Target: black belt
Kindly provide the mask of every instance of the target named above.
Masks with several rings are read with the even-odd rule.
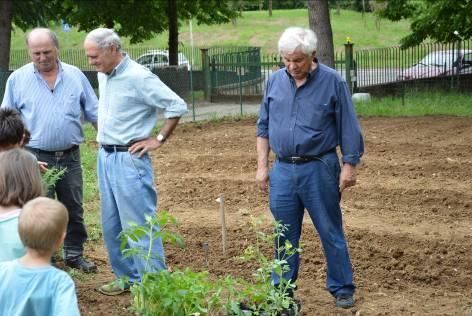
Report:
[[[35,153],[48,155],[57,157],[61,157],[65,155],[73,152],[79,149],[79,145],[73,145],[73,146],[67,149],[58,151],[50,151],[34,148],[30,147],[26,147],[28,150]]]
[[[102,144],[101,147],[107,152],[127,152],[130,147],[130,145],[108,145]]]
[[[300,156],[287,157],[283,157],[277,156],[277,159],[282,162],[296,164],[301,164],[316,160],[318,160],[325,155],[332,152],[336,152],[336,148],[329,150],[318,155]]]

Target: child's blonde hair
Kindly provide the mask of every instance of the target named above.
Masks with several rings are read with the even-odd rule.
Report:
[[[41,180],[41,176],[36,158],[30,153],[22,149],[15,148],[0,153],[0,205],[5,206],[15,206],[22,207],[26,202],[43,194],[43,186]]]
[[[68,213],[66,208],[61,202],[45,197],[38,197],[25,204],[21,213],[20,212],[18,229],[20,237],[25,247],[39,251],[53,251],[58,241],[66,231],[68,220]]]

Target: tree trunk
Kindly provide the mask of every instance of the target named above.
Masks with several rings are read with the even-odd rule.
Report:
[[[334,68],[334,51],[333,38],[328,5],[327,0],[308,0],[309,27],[317,34],[318,42],[316,56],[320,62],[330,67]]]
[[[168,8],[167,6],[168,11],[167,13],[169,25],[168,51],[169,55],[169,65],[178,65],[178,29],[177,0],[168,0]]]
[[[268,3],[268,9],[269,17],[273,16],[272,15],[272,0],[269,0]]]
[[[9,71],[9,65],[11,41],[12,20],[13,14],[13,0],[0,0],[0,71]]]

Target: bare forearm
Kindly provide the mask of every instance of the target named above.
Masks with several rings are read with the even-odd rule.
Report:
[[[163,127],[161,128],[160,133],[161,134],[162,134],[167,138],[170,136],[176,127],[180,119],[180,117],[176,117],[178,118],[170,118],[166,119],[166,120]]]
[[[256,144],[257,153],[258,157],[258,167],[268,167],[268,163],[269,151],[270,150],[269,146],[269,142],[267,138],[259,137],[257,137]]]
[[[258,158],[258,161],[256,177],[256,183],[259,188],[262,192],[267,192],[268,182],[269,178],[268,173],[269,168],[268,164],[269,148],[269,143],[267,138],[257,137],[256,145]]]

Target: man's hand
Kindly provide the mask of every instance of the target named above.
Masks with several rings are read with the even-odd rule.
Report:
[[[154,150],[158,148],[163,144],[154,137],[149,137],[149,138],[132,144],[128,151],[133,154],[138,154],[138,157],[141,157],[146,153],[150,151]]]
[[[256,175],[256,183],[259,189],[263,192],[267,192],[268,182],[269,178],[268,173],[268,167],[266,166],[262,167],[258,167]]]
[[[45,173],[48,169],[48,167],[47,169],[48,163],[40,161],[37,162],[41,173]]]
[[[344,163],[341,170],[339,188],[340,192],[342,192],[345,188],[353,186],[356,184],[357,176],[356,166],[346,163]]]

